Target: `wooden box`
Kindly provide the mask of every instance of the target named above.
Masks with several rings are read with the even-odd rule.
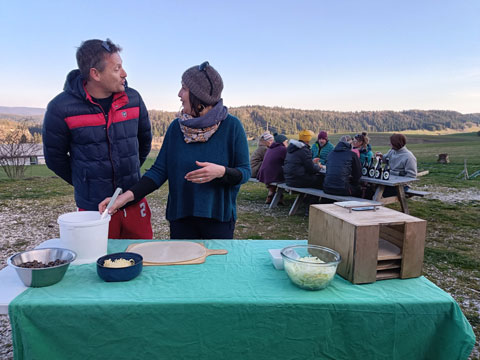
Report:
[[[422,271],[426,230],[426,221],[382,206],[375,211],[350,211],[334,204],[310,205],[308,242],[333,249],[340,253],[342,260],[337,269],[337,273],[354,284],[369,283],[383,279],[419,277]]]

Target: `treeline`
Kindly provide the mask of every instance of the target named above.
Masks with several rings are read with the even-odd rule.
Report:
[[[315,132],[322,130],[334,133],[365,131],[370,132],[383,132],[413,130],[422,130],[437,131],[445,129],[453,129],[460,130],[470,125],[480,125],[480,113],[474,114],[462,114],[458,112],[434,110],[429,111],[417,110],[411,110],[398,112],[392,111],[373,111],[347,112],[289,109],[278,107],[252,106],[244,106],[240,107],[229,108],[230,113],[239,118],[249,136],[257,136],[268,128],[273,133],[295,134],[303,129],[309,129]],[[170,123],[175,117],[175,113],[153,110],[149,110],[154,136],[163,136]]]
[[[437,131],[447,129],[461,130],[470,125],[480,125],[480,113],[468,114],[462,114],[458,112],[434,110],[429,111],[417,110],[411,110],[398,112],[392,111],[372,111],[346,112],[292,109],[277,107],[255,106],[244,106],[240,107],[229,108],[230,113],[238,117],[243,124],[248,136],[256,137],[268,128],[273,133],[294,134],[305,128],[317,132],[324,129],[330,133],[337,133],[366,131],[370,133],[377,132],[385,132],[411,130],[422,130]],[[175,112],[170,112],[154,110],[149,110],[153,134],[157,138],[164,135],[170,123],[175,117]],[[26,120],[32,123],[31,130],[32,134],[40,134],[43,118],[42,116],[26,116],[7,114],[0,114],[0,120],[4,125],[9,122],[17,122]]]

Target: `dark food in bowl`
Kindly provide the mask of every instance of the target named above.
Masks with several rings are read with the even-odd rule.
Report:
[[[51,261],[46,264],[40,261],[40,262],[36,260],[30,261],[23,263],[18,264],[17,266],[25,268],[45,268],[52,267],[64,264],[68,261],[64,260],[56,259],[55,261]]]
[[[24,285],[31,287],[40,287],[52,285],[62,280],[66,271],[70,264],[76,257],[76,253],[68,249],[60,248],[42,248],[22,252],[11,256],[8,260],[8,265],[14,268]]]

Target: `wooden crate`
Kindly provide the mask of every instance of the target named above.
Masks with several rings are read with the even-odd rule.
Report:
[[[346,279],[355,284],[376,282],[376,280],[396,278],[409,278],[421,276],[422,271],[426,230],[426,221],[382,206],[375,211],[350,211],[334,204],[310,205],[308,242],[334,249],[340,253],[342,260],[338,267],[337,272]]]

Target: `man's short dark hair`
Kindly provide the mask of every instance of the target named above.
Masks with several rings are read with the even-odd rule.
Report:
[[[82,42],[76,53],[77,64],[82,76],[85,80],[89,80],[90,69],[94,68],[100,71],[104,70],[106,63],[106,56],[122,51],[121,46],[114,44],[108,37],[105,41],[96,39],[89,40]]]

